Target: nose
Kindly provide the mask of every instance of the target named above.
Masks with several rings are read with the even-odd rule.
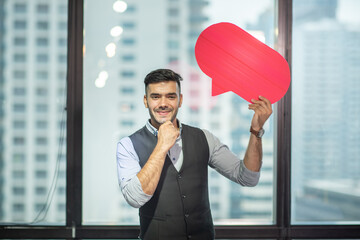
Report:
[[[167,101],[166,97],[162,97],[160,101],[160,107],[166,107],[167,105]]]

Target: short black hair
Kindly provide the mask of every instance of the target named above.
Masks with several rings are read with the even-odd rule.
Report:
[[[156,69],[158,70],[154,70],[147,74],[147,75],[144,80],[145,88],[145,92],[146,94],[147,86],[152,83],[157,83],[167,81],[175,81],[177,84],[179,88],[179,92],[181,93],[181,88],[180,81],[182,81],[183,80],[181,76],[177,73],[169,69]]]

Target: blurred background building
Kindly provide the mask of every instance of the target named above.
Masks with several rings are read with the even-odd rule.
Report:
[[[294,7],[293,50],[293,108],[292,150],[293,178],[292,184],[294,208],[293,220],[297,222],[307,221],[346,220],[359,220],[354,214],[360,201],[360,147],[360,138],[359,134],[360,124],[360,110],[358,106],[360,99],[360,70],[359,66],[360,54],[360,25],[342,21],[339,17],[339,9],[344,2],[335,0],[319,1],[296,1]],[[353,212],[344,209],[344,205],[353,210]]]
[[[230,18],[231,6],[222,11],[217,0],[176,1],[170,0],[143,1],[137,0],[125,1],[115,0],[85,1],[84,54],[83,160],[83,223],[88,224],[138,224],[138,210],[130,207],[123,198],[117,182],[115,153],[117,141],[143,126],[149,115],[142,102],[144,91],[143,79],[147,73],[156,68],[171,68],[183,76],[182,91],[185,100],[179,112],[180,122],[210,130],[240,158],[244,156],[249,136],[249,130],[252,113],[247,107],[248,103],[231,92],[211,98],[211,79],[198,69],[194,53],[195,42],[202,30],[220,20],[234,22],[271,47],[276,48],[276,1],[249,2],[237,1],[242,7],[249,4],[249,16],[237,14]],[[64,224],[66,209],[66,140],[66,116],[67,0],[0,0],[0,222]],[[323,221],[359,221],[357,209],[360,203],[360,133],[359,93],[360,89],[360,26],[339,20],[339,10],[347,0],[294,0],[294,11],[292,81],[293,86],[292,141],[292,205],[294,222]],[[229,181],[213,170],[209,171],[211,207],[215,224],[272,224],[274,216],[274,166],[275,126],[275,113],[265,126],[266,132],[263,139],[264,157],[260,182],[256,188],[244,188]]]
[[[98,179],[89,177],[99,171],[99,159],[114,159],[114,147],[119,139],[129,135],[144,125],[149,116],[142,102],[144,91],[143,79],[148,72],[157,68],[170,68],[180,73],[183,77],[182,90],[184,102],[179,112],[179,120],[185,123],[209,130],[230,147],[241,159],[244,155],[248,141],[250,124],[252,114],[247,108],[247,103],[231,92],[218,97],[211,97],[211,80],[198,69],[194,54],[194,49],[197,38],[203,29],[209,25],[211,20],[206,10],[212,1],[181,1],[159,0],[146,3],[142,1],[131,1],[119,12],[113,11],[114,1],[106,2],[108,6],[104,7],[105,2],[89,3],[86,9],[90,17],[96,14],[101,6],[109,12],[103,11],[106,21],[91,17],[85,19],[85,44],[86,48],[85,59],[85,104],[84,119],[92,119],[84,122],[85,166],[84,177],[92,188],[84,187],[85,209],[99,202],[98,192],[93,190],[94,186],[102,184]],[[272,131],[270,127],[264,139],[264,165],[261,182],[257,188],[246,189],[232,183],[214,171],[209,171],[212,215],[217,223],[256,221],[268,222],[272,221],[273,138]],[[118,209],[108,214],[115,214],[111,218],[123,223],[134,224],[138,223],[137,209],[130,208],[123,198],[118,187],[113,186],[115,190],[105,194],[112,194],[111,209]],[[273,30],[274,28],[274,15],[266,14],[267,18],[262,21],[268,23],[265,27],[259,23],[251,28],[266,39],[265,32],[270,35],[268,19]],[[107,211],[102,209],[97,212],[84,212],[84,221],[94,222]],[[108,138],[109,146],[100,148],[88,147],[94,141],[91,136],[101,136],[98,141]],[[100,89],[94,83],[94,78],[101,72],[106,72],[106,85]],[[109,31],[117,28],[121,29],[118,36],[109,36]],[[114,161],[107,161],[108,169],[114,168]],[[111,51],[104,51],[104,46],[114,46]],[[105,121],[104,117],[112,115],[111,119],[106,118],[106,125],[98,124]],[[109,181],[114,181],[114,175],[108,175]],[[268,11],[275,6],[269,5]],[[101,24],[100,28],[91,29]],[[113,136],[112,140],[105,136]],[[274,40],[273,36],[268,38]]]
[[[65,176],[66,167],[65,126],[67,42],[67,2],[58,0],[44,1],[6,1],[2,0],[0,6],[0,117],[0,221],[13,222],[35,222],[44,220],[43,218],[47,213],[46,222],[65,222],[66,201]]]

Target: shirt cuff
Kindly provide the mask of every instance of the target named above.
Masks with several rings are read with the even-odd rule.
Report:
[[[240,170],[240,175],[245,186],[256,186],[259,180],[260,176],[260,170],[259,172],[248,170],[243,161],[240,162],[240,167],[239,172]]]
[[[127,202],[132,206],[136,208],[139,208],[149,201],[152,197],[152,195],[145,194],[141,186],[141,184],[137,176],[136,176],[129,180],[128,183],[122,188],[122,192]]]

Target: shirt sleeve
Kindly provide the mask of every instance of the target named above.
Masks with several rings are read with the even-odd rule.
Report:
[[[209,161],[209,166],[213,168],[221,174],[231,180],[243,186],[256,186],[259,180],[260,176],[260,172],[250,171],[252,170],[247,169],[243,161],[237,157],[234,153],[232,153],[226,145],[220,142],[220,140],[207,130],[203,130],[204,133],[208,142],[210,154]]]
[[[127,202],[132,206],[136,208],[140,208],[142,206],[151,199],[152,195],[149,195],[143,192],[140,181],[138,180],[137,174],[141,169],[138,156],[129,137],[125,137],[118,142],[117,147],[117,155],[116,153],[117,161],[117,165],[118,179],[121,190],[124,197]]]

